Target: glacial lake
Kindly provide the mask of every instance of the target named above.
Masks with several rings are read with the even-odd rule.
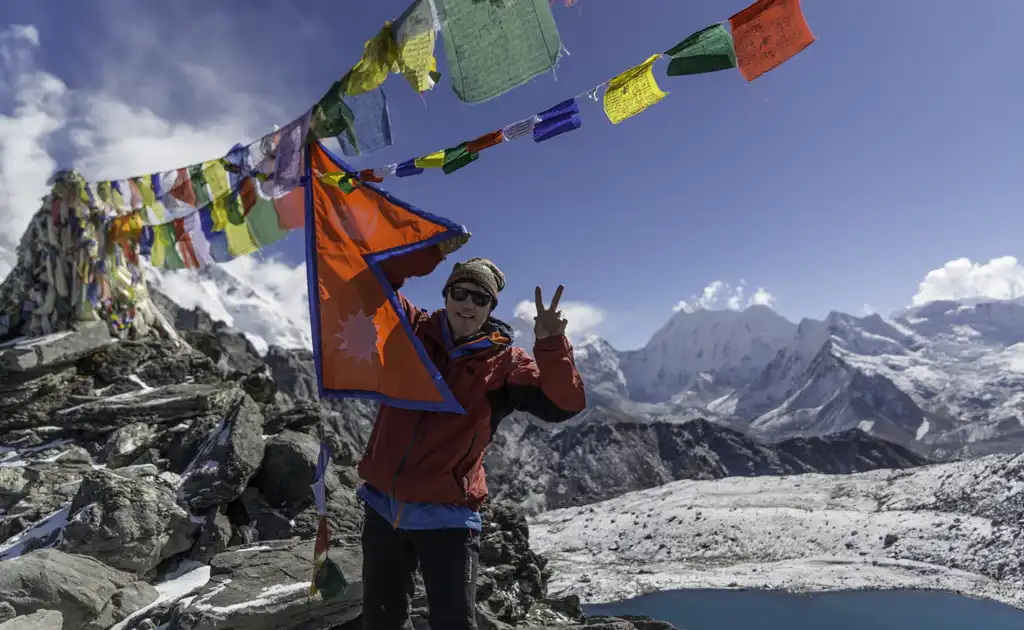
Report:
[[[585,606],[586,615],[635,614],[669,622],[682,630],[943,630],[1024,630],[1024,611],[996,602],[935,591],[892,590],[888,591],[849,591],[826,593],[793,593],[759,590],[681,590],[656,593],[617,603]]]

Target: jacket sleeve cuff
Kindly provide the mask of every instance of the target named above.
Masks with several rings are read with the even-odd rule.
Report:
[[[536,340],[534,346],[535,355],[538,352],[544,352],[559,351],[570,352],[572,347],[568,339],[565,335],[556,335]]]

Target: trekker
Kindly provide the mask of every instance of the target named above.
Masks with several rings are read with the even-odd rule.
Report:
[[[488,496],[482,459],[500,421],[515,410],[526,411],[547,422],[567,421],[586,407],[584,390],[565,331],[567,320],[557,308],[564,287],[559,286],[548,309],[543,306],[541,287],[536,288],[535,361],[523,349],[511,346],[512,328],[490,316],[506,283],[503,273],[490,260],[475,258],[456,264],[442,291],[446,307],[431,314],[416,308],[403,296],[399,296],[419,339],[466,414],[411,411],[382,404],[358,470],[365,483],[357,492],[366,505],[362,540],[363,562],[363,627],[367,630],[412,630],[409,609],[414,590],[413,574],[419,565],[427,594],[430,627],[435,630],[476,630],[475,603],[481,521],[479,509]],[[382,264],[388,279],[416,274],[395,275],[396,268]],[[391,281],[397,290],[403,283]]]

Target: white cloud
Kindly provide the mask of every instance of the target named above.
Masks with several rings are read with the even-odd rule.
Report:
[[[190,123],[168,121],[145,107],[129,105],[125,95],[102,91],[71,91],[61,79],[39,68],[34,60],[40,44],[39,32],[32,26],[15,25],[0,33],[0,107],[10,102],[10,114],[0,114],[0,216],[8,229],[0,234],[0,248],[12,249],[49,187],[46,182],[58,165],[48,149],[56,134],[67,133],[74,156],[73,166],[88,179],[114,179],[174,168],[225,154],[236,142],[250,140],[274,122],[255,115],[244,94],[214,81],[204,72],[186,69],[179,73],[212,105],[211,110],[230,112]],[[163,93],[171,93],[186,86],[163,84]],[[138,78],[140,84],[156,80],[150,74]]]
[[[0,232],[0,282],[16,263],[15,248],[24,230],[49,188],[47,181],[58,165],[49,148],[59,139],[67,139],[62,149],[72,151],[72,166],[88,179],[114,179],[174,168],[223,155],[237,142],[246,142],[287,121],[274,113],[284,111],[225,82],[222,75],[250,76],[251,72],[228,72],[219,58],[220,75],[200,66],[177,64],[174,72],[162,73],[131,66],[132,50],[119,50],[125,61],[109,58],[100,73],[116,79],[113,90],[72,91],[61,79],[39,68],[35,60],[40,44],[39,32],[32,26],[14,26],[0,32],[0,113],[0,143],[0,221],[5,229]],[[193,272],[161,273],[155,279],[175,300],[188,307],[201,306],[216,318],[259,334],[258,346],[266,342],[289,346],[310,346],[304,264],[295,267],[253,256],[240,258],[221,267],[252,293],[245,295],[222,295]],[[170,120],[128,98],[181,92],[199,94],[210,111],[186,122]],[[151,28],[145,24],[136,24],[132,30]],[[121,90],[130,88],[138,91],[128,95]],[[183,83],[165,77],[178,76]]]
[[[574,342],[596,333],[598,326],[604,321],[604,314],[602,310],[592,305],[582,302],[570,302],[559,303],[559,309],[567,320],[566,335]],[[525,339],[532,339],[534,320],[537,312],[536,303],[532,300],[522,300],[516,306],[513,313],[516,322],[522,324],[522,328],[517,329],[517,335],[521,341]]]
[[[920,283],[917,292],[912,299],[912,307],[938,300],[958,300],[974,298],[1011,299],[1024,297],[1024,266],[1013,255],[998,258],[994,258],[985,263],[973,263],[969,258],[961,258],[949,261],[941,267],[930,271]]]
[[[705,286],[700,296],[693,296],[690,301],[682,300],[672,309],[676,312],[693,312],[699,310],[740,310],[753,305],[761,305],[771,307],[775,305],[775,297],[762,287],[758,287],[750,296],[745,298],[746,282],[741,279],[738,285],[734,287],[728,283],[720,280],[715,280]]]
[[[0,114],[0,218],[4,228],[0,233],[0,277],[5,277],[13,264],[15,248],[28,221],[39,207],[41,198],[48,192],[47,180],[57,165],[45,146],[52,135],[67,123],[67,88],[58,78],[35,67],[33,58],[39,39],[36,29],[30,26],[14,26],[0,32],[0,103],[9,102],[10,115]]]

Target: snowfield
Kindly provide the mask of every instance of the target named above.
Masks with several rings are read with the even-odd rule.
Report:
[[[547,512],[530,519],[531,547],[550,559],[552,594],[577,594],[587,603],[615,602],[656,591],[686,588],[762,588],[795,591],[821,591],[871,589],[934,589],[993,599],[1024,609],[1024,455],[1000,455],[903,471],[882,470],[843,476],[812,474],[781,477],[729,478],[711,481],[680,481],[592,505]]]

